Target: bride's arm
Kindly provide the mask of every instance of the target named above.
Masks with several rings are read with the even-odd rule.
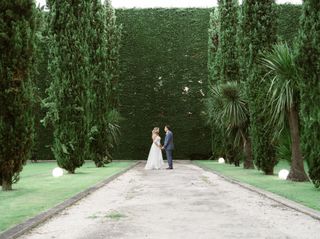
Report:
[[[158,144],[157,142],[157,138],[156,136],[153,140],[153,142],[157,147],[161,148],[161,144]]]

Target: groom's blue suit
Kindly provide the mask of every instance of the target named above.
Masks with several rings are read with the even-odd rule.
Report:
[[[169,168],[172,169],[173,167],[173,159],[172,155],[174,147],[173,140],[173,133],[170,131],[169,130],[166,134],[165,139],[164,146],[163,146],[166,152],[167,160],[168,160]]]

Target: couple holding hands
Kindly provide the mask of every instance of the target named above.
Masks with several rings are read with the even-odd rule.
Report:
[[[166,155],[168,163],[168,168],[166,169],[173,169],[173,160],[172,155],[174,147],[173,140],[173,134],[171,130],[169,125],[166,125],[164,129],[165,133],[166,133],[165,140],[163,145],[161,145],[161,138],[159,135],[160,131],[158,127],[155,127],[152,131],[152,139],[153,143],[152,143],[147,162],[145,169],[149,170],[154,169],[161,169],[164,163],[163,161],[162,150],[166,151]]]

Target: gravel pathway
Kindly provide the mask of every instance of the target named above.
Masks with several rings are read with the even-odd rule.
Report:
[[[212,239],[233,238],[253,239],[266,238],[274,239],[291,238],[303,239],[319,238],[320,222],[310,217],[295,211],[262,196],[226,181],[214,174],[186,162],[175,163],[175,170],[145,171],[141,164],[59,214],[55,217],[26,234],[20,239],[49,239],[53,238],[64,239],[126,238],[135,239],[149,238],[156,239]]]

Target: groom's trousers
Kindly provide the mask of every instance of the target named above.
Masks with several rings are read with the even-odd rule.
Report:
[[[173,158],[172,153],[173,155],[173,150],[166,150],[166,155],[169,167],[169,168],[173,168]]]

